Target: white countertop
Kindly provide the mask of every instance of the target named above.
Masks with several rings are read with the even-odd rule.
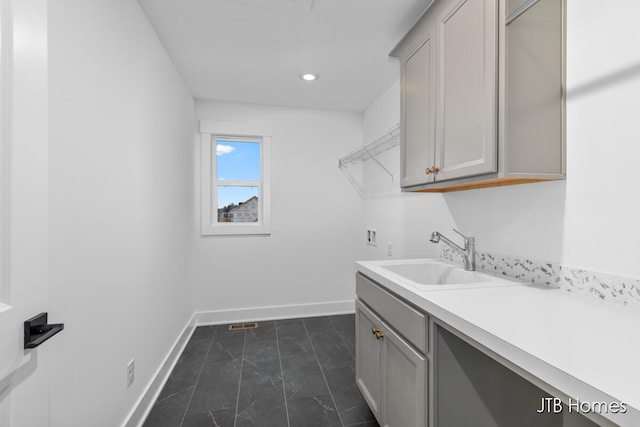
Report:
[[[625,402],[627,412],[602,414],[606,418],[621,426],[640,426],[640,313],[638,309],[599,301],[594,297],[573,294],[564,290],[537,286],[518,282],[508,285],[503,282],[476,284],[448,289],[446,285],[440,285],[437,289],[421,290],[379,267],[403,261],[362,261],[356,263],[357,270],[441,321],[449,325],[520,368],[575,400],[583,402]]]

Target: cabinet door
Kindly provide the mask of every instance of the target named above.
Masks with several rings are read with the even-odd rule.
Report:
[[[430,35],[407,58],[402,60],[401,70],[402,100],[401,109],[402,155],[402,187],[422,184],[433,181],[433,175],[426,175],[425,170],[435,165],[434,157],[435,153],[435,70],[434,53],[435,45]]]
[[[440,16],[438,22],[439,58],[436,155],[437,165],[440,169],[436,177],[437,181],[497,172],[497,0],[454,0],[451,4]]]
[[[506,14],[507,18],[524,6],[529,1],[527,0],[507,0],[506,9]]]
[[[383,331],[385,343],[383,361],[384,365],[383,392],[385,405],[384,410],[384,427],[425,427],[427,422],[427,412],[428,406],[426,386],[427,382],[427,362],[425,357],[421,355],[402,339],[392,330],[385,326]]]
[[[563,115],[563,2],[555,0],[541,0],[506,26],[506,59],[507,65],[506,82],[507,88],[506,111],[506,136],[508,144],[508,173],[513,174],[564,174]]]
[[[364,397],[377,420],[381,423],[382,381],[382,347],[384,343],[382,339],[377,339],[372,333],[372,328],[379,328],[382,323],[378,317],[376,316],[359,301],[357,301],[356,308],[356,382]]]

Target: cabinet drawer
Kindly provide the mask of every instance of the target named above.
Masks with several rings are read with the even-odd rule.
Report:
[[[416,348],[425,354],[427,353],[427,316],[418,311],[383,289],[364,276],[359,273],[356,276],[356,291],[358,298],[369,306]]]

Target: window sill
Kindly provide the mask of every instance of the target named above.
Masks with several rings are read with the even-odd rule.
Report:
[[[203,226],[201,233],[202,236],[223,236],[246,235],[271,235],[270,227],[260,224],[225,223],[224,225],[217,225]]]

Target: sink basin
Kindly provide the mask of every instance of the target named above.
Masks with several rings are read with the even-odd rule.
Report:
[[[475,271],[467,271],[462,268],[451,265],[445,263],[432,261],[431,262],[408,263],[381,265],[380,267],[415,283],[419,285],[429,286],[432,285],[452,285],[477,284],[489,282],[507,282],[505,280],[486,274]]]

